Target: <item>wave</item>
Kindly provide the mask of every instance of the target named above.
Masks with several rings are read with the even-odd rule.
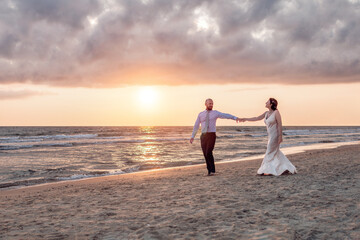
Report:
[[[293,135],[319,135],[324,134],[322,135],[345,134],[353,134],[360,133],[360,128],[352,128],[346,129],[348,128],[342,129],[334,129],[328,128],[330,129],[299,129],[283,130],[283,134],[286,135],[290,136]]]
[[[98,137],[98,134],[84,134],[68,135],[62,134],[60,135],[51,135],[31,136],[25,136],[19,137],[21,136],[4,137],[0,137],[0,141],[3,142],[8,143],[27,142],[35,142],[49,140],[56,140],[75,139],[92,139]]]
[[[74,145],[71,143],[44,143],[46,144],[42,144],[24,145],[7,145],[9,146],[3,145],[5,146],[0,145],[0,150],[14,150],[30,148],[48,147],[70,147]]]
[[[221,136],[217,136],[216,138],[221,139],[228,139],[235,138],[235,136],[233,135],[219,135]]]
[[[53,182],[57,182],[57,180],[55,179],[44,179],[40,178],[38,179],[34,179],[22,180],[11,182],[0,183],[0,189],[3,188],[17,187],[24,186],[29,186],[39,184],[49,183]]]
[[[253,138],[260,137],[265,137],[269,135],[263,133],[259,134],[261,133],[257,134],[247,134],[244,136],[249,137],[255,137]]]
[[[83,146],[87,145],[108,144],[134,143],[140,143],[163,142],[170,142],[187,141],[189,138],[149,138],[145,139],[137,138],[112,137],[111,137],[102,138],[83,139],[87,141],[64,141],[59,142],[51,141],[45,141],[31,142],[31,144],[19,144],[27,141],[19,142],[2,142],[4,144],[0,146],[0,150],[14,150],[30,148],[53,147],[62,147]],[[80,138],[75,139],[80,140]],[[5,145],[7,143],[10,145]]]
[[[110,172],[102,171],[93,172],[85,174],[76,174],[66,177],[61,177],[55,178],[60,181],[75,180],[88,178],[104,176],[117,175],[123,174],[127,172],[125,172],[121,170],[117,170],[119,171],[114,171]]]
[[[300,138],[307,137],[324,135],[326,138],[330,136],[333,137],[358,137],[360,134],[360,128],[341,128],[333,129],[335,128],[331,128],[327,129],[287,129],[283,130],[283,135],[288,137],[289,138]],[[229,131],[222,131],[219,133],[225,133],[226,135],[230,135],[236,137],[240,135],[247,137],[266,137],[267,135],[266,131],[259,131],[259,129],[247,129],[243,130],[237,129],[233,132]]]
[[[56,182],[63,181],[76,180],[89,178],[107,176],[118,175],[140,171],[140,166],[132,166],[134,167],[129,167],[121,170],[101,171],[92,171],[87,173],[81,174],[74,174],[70,176],[59,177],[45,178],[36,178],[25,180],[21,180],[10,182],[0,183],[0,189],[3,188],[15,187],[28,186],[40,184]],[[49,171],[56,171],[59,169],[46,169]],[[34,170],[28,170],[32,173],[37,172]]]
[[[321,140],[317,141],[312,141],[304,142],[300,142],[289,144],[281,144],[281,147],[289,147],[296,146],[309,145],[323,143],[336,143],[343,142],[345,141],[341,141],[325,140]],[[346,141],[349,142],[353,142],[351,141]]]
[[[130,167],[119,170],[103,171],[94,171],[82,174],[75,174],[70,176],[64,177],[60,177],[56,178],[58,181],[75,180],[88,178],[106,176],[119,175],[123,174],[136,172],[140,171],[140,166],[132,166],[134,167]]]
[[[190,138],[180,138],[168,137],[166,138],[152,138],[144,139],[145,142],[162,142],[167,141],[171,142],[176,141],[186,141]]]
[[[0,144],[0,150],[14,150],[26,148],[31,148],[35,146],[33,145],[29,145],[13,146],[1,146]]]
[[[35,139],[77,139],[90,138],[94,138],[98,136],[98,134],[78,134],[70,135],[62,134],[60,135],[51,135],[33,136],[25,136],[24,139],[30,139],[28,138]]]

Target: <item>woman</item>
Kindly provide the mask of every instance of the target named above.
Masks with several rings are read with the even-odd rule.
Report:
[[[257,117],[249,118],[243,118],[239,121],[257,121],[261,120],[265,118],[264,122],[265,122],[267,128],[268,136],[268,141],[267,150],[264,158],[260,168],[258,169],[257,174],[264,175],[271,175],[278,176],[284,173],[288,172],[293,174],[296,173],[296,168],[280,150],[279,147],[281,142],[283,141],[282,136],[282,123],[280,114],[277,108],[278,103],[276,99],[270,98],[266,103],[266,107],[270,110],[265,112],[261,115]]]

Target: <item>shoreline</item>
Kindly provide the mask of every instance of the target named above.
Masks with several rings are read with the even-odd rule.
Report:
[[[360,206],[358,201],[360,193],[359,189],[360,183],[360,150],[359,145],[350,145],[331,149],[323,149],[307,151],[289,156],[289,160],[297,167],[298,173],[293,175],[283,175],[278,177],[255,175],[262,159],[217,164],[217,175],[208,178],[205,165],[201,165],[119,175],[48,184],[4,191],[0,195],[0,238],[11,239],[212,239],[360,239]]]
[[[196,164],[180,166],[163,168],[146,170],[142,171],[138,171],[126,173],[113,174],[109,174],[97,176],[92,176],[75,179],[71,179],[61,180],[51,182],[29,185],[20,185],[0,188],[0,193],[10,190],[22,189],[27,188],[39,186],[50,185],[54,184],[81,181],[85,181],[91,179],[113,177],[132,174],[153,172],[160,171],[164,171],[174,169],[189,168],[199,166],[204,166],[204,162],[200,164]],[[296,146],[284,148],[281,148],[281,150],[286,156],[290,156],[308,151],[326,149],[332,149],[337,148],[343,146],[360,145],[360,141],[354,141],[352,142],[323,143],[315,144],[300,146]],[[222,164],[234,162],[250,161],[262,159],[264,154],[256,155],[243,158],[239,158],[231,160],[216,161],[215,164]]]

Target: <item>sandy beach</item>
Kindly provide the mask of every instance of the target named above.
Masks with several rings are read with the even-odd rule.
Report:
[[[205,165],[185,167],[96,178],[28,187],[24,188],[0,191],[0,239],[360,239],[360,145],[352,145],[332,149],[314,150],[287,156],[297,168],[299,174],[276,177],[257,176],[256,171],[262,159],[242,162],[216,163],[218,175],[207,177]]]

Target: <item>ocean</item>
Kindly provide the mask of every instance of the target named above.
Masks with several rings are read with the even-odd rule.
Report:
[[[0,127],[0,188],[16,187],[68,180],[110,175],[122,174],[140,171],[198,164],[204,163],[204,159],[201,151],[198,133],[193,144],[189,142],[193,127]],[[248,157],[262,155],[266,152],[267,134],[266,127],[224,126],[217,126],[217,138],[214,153],[216,161],[240,160]],[[319,144],[353,142],[360,140],[360,126],[348,127],[302,127],[284,127],[284,141],[281,145],[281,149]]]

